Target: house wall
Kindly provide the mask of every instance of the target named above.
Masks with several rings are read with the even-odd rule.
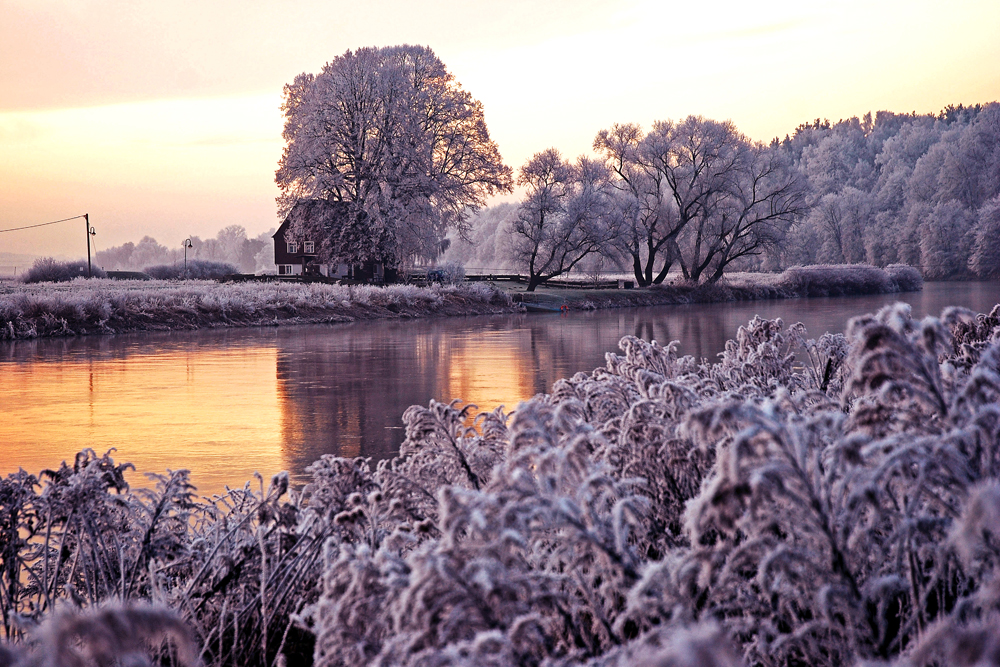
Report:
[[[284,220],[272,237],[274,245],[274,258],[275,264],[279,266],[286,265],[290,265],[297,266],[297,270],[287,275],[300,275],[304,265],[315,260],[317,256],[315,252],[308,254],[304,252],[304,243],[298,243],[295,252],[289,252],[287,241],[285,239],[285,234],[289,224],[288,220]]]

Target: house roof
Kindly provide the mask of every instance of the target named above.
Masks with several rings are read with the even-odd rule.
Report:
[[[331,226],[336,219],[345,216],[349,205],[345,202],[332,202],[322,199],[305,199],[296,203],[271,238],[283,238],[289,224],[295,220],[305,219],[311,222],[318,221],[325,227]]]

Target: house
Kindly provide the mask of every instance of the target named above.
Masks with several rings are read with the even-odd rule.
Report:
[[[349,267],[345,264],[327,264],[318,262],[318,240],[293,241],[285,238],[292,221],[304,215],[319,220],[338,214],[339,206],[320,200],[305,200],[296,204],[272,236],[274,243],[274,259],[278,276],[311,275],[319,275],[335,278],[346,278],[349,274]],[[316,225],[311,227],[321,227],[325,225]]]
[[[274,258],[278,276],[317,275],[332,278],[379,284],[397,282],[398,271],[394,268],[386,267],[381,263],[369,261],[354,265],[321,263],[318,259],[319,239],[291,240],[286,236],[292,222],[305,216],[309,223],[304,227],[319,230],[332,228],[339,217],[346,215],[347,205],[340,202],[330,202],[320,199],[310,199],[298,202],[286,217],[272,237],[274,241]]]

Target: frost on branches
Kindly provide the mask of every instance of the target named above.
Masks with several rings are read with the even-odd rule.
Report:
[[[466,230],[466,216],[484,205],[487,196],[512,190],[512,177],[486,127],[482,105],[464,90],[438,57],[427,47],[405,45],[348,51],[326,64],[319,74],[301,74],[284,89],[285,147],[275,179],[282,192],[278,204],[284,216],[299,202],[320,201],[330,203],[339,214],[292,220],[291,238],[317,241],[321,260],[349,263],[381,262],[393,267],[413,258],[433,259],[440,253],[447,229]]]
[[[465,428],[465,414],[438,404],[408,412],[409,438],[402,457],[372,473],[383,504],[405,514],[383,525],[381,541],[327,542],[322,596],[306,615],[317,635],[316,660],[322,665],[627,664],[642,658],[673,664],[736,664],[723,634],[748,665],[845,664],[868,661],[973,663],[995,647],[987,640],[997,602],[998,545],[992,534],[1000,513],[1000,406],[1000,309],[985,317],[954,309],[915,323],[904,306],[853,320],[846,335],[808,340],[799,326],[785,329],[780,321],[753,320],[727,347],[719,364],[709,365],[634,338],[622,339],[623,356],[609,355],[607,367],[557,383],[551,393],[521,405],[509,420],[494,412],[481,431]],[[971,655],[961,649],[965,636],[981,638]],[[679,637],[716,637],[701,645]],[[405,469],[423,455],[427,463]],[[473,461],[497,461],[490,469]]]
[[[289,491],[286,476],[204,501],[194,501],[182,472],[158,478],[155,491],[131,492],[121,486],[120,467],[89,452],[40,482],[21,472],[0,485],[4,628],[15,649],[33,635],[30,626],[58,604],[92,606],[106,600],[151,600],[169,605],[194,629],[205,665],[270,664],[457,666],[792,665],[999,665],[1000,651],[1000,305],[987,316],[952,308],[916,323],[902,304],[851,321],[846,334],[809,339],[800,325],[756,319],[740,329],[716,364],[678,355],[677,347],[626,337],[604,367],[563,380],[509,414],[499,410],[473,418],[474,408],[453,403],[411,407],[404,415],[407,437],[397,458],[371,466],[369,460],[324,457],[311,467],[312,483]]]

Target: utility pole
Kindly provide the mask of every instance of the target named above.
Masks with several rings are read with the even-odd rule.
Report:
[[[88,265],[88,279],[92,277],[91,255],[90,238],[92,232],[89,223],[89,214],[84,214],[83,216],[85,220],[86,234],[87,243]]]

